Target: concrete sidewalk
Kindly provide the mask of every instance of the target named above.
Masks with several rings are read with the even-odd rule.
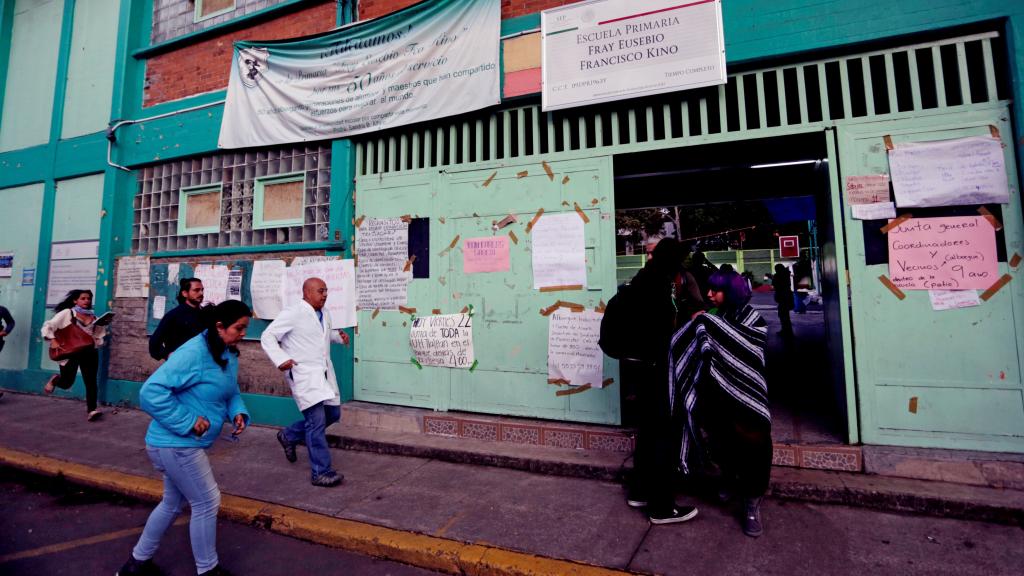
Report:
[[[795,530],[802,530],[803,547],[832,546],[839,537],[857,545],[853,527],[834,522],[826,511],[812,516],[825,523],[821,528],[794,519],[795,507],[775,497],[765,504],[766,535],[756,541],[743,536],[729,509],[700,502],[701,515],[691,523],[652,528],[644,515],[626,506],[618,483],[456,463],[418,457],[334,450],[335,466],[346,475],[344,486],[332,489],[311,487],[305,451],[300,448],[297,464],[287,464],[275,439],[275,428],[251,427],[236,444],[220,439],[211,450],[211,462],[224,496],[223,515],[308,540],[456,574],[608,574],[617,571],[682,574],[719,557],[757,558],[791,546]],[[81,401],[8,393],[0,401],[0,464],[45,474],[63,474],[71,480],[148,499],[160,498],[160,483],[145,454],[143,436],[150,417],[138,410],[109,408],[101,422],[87,423]],[[1021,492],[932,482],[810,471],[776,469],[772,490],[779,496],[923,512],[1019,524],[1024,516],[1024,496]],[[771,561],[782,571],[795,560],[784,553]],[[842,507],[827,507],[840,516],[858,513]]]

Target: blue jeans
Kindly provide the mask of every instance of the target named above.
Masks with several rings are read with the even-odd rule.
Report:
[[[185,500],[191,506],[190,541],[198,573],[201,574],[214,568],[218,563],[216,548],[216,519],[221,497],[205,451],[199,448],[163,448],[147,446],[147,453],[155,469],[164,474],[164,492],[162,500],[149,516],[142,534],[131,554],[138,560],[144,561],[153,557],[158,549],[162,536],[178,515]]]
[[[321,402],[302,411],[304,419],[295,422],[283,431],[285,440],[293,445],[304,444],[308,450],[311,467],[311,475],[313,479],[332,470],[330,453],[327,444],[325,433],[327,427],[339,421],[341,415],[340,406],[326,405]]]

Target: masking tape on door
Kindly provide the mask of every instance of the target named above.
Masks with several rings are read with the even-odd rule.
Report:
[[[997,280],[994,284],[987,289],[980,295],[980,300],[987,301],[1012,280],[1012,276],[1008,274],[1004,274],[1001,278]]]
[[[903,300],[906,298],[906,294],[899,288],[885,275],[878,276],[879,281],[889,289],[899,300]]]

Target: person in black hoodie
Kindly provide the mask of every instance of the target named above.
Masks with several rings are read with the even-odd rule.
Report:
[[[165,360],[181,345],[204,330],[204,324],[199,310],[204,298],[204,288],[201,280],[194,278],[186,278],[180,281],[179,290],[177,298],[179,305],[165,315],[161,320],[157,328],[151,336],[149,342],[149,354],[156,360]]]
[[[668,394],[668,355],[670,340],[676,329],[689,320],[689,314],[679,309],[673,286],[681,270],[683,252],[679,242],[667,237],[658,243],[645,267],[638,272],[628,286],[630,302],[643,303],[643,310],[635,312],[633,335],[643,341],[636,358],[622,359],[637,376],[637,397],[639,412],[633,475],[627,487],[627,505],[645,509],[651,523],[662,524],[685,522],[698,514],[697,508],[676,505],[672,484],[675,446]]]

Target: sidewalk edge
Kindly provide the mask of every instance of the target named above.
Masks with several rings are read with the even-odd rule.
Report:
[[[543,574],[561,574],[575,576],[620,576],[634,573],[529,554],[488,545],[464,543],[459,541],[322,515],[290,507],[224,493],[219,513],[233,521],[257,526],[275,533],[362,554],[456,575],[479,576],[539,576]],[[103,468],[99,468],[6,448],[0,446],[0,464],[46,476],[61,476],[71,482],[148,501],[159,501],[163,492],[162,481]]]

